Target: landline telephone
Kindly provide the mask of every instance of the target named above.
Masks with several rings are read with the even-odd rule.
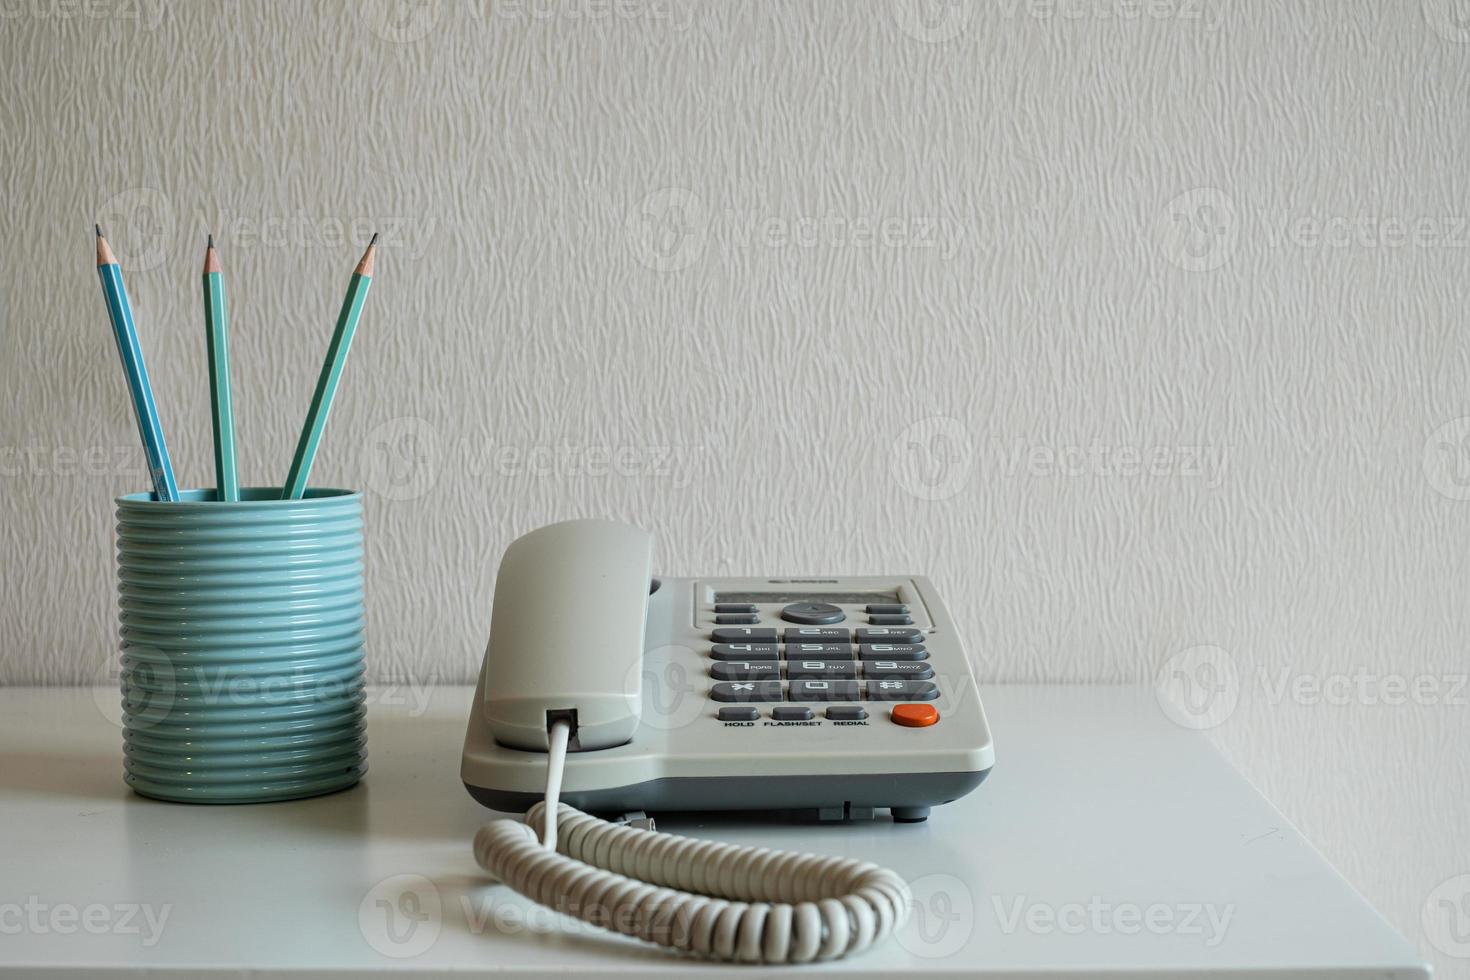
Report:
[[[495,877],[541,904],[647,941],[725,959],[779,964],[831,959],[863,950],[904,923],[911,899],[903,878],[872,863],[713,843],[600,820],[581,811],[811,810],[821,819],[869,819],[886,807],[896,822],[914,822],[979,785],[994,764],[991,737],[970,666],[949,615],[928,580],[913,575],[808,579],[654,578],[652,536],[609,520],[578,520],[543,527],[511,543],[499,568],[489,641],[468,724],[461,773],[468,792],[494,810],[527,812],[526,821],[497,820],[475,837],[475,857]]]

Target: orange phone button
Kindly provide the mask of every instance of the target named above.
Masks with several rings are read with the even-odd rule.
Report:
[[[894,723],[908,727],[925,727],[935,724],[939,719],[939,713],[936,708],[928,704],[906,703],[893,706],[891,713],[891,718]]]

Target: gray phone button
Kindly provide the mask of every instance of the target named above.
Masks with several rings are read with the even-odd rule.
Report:
[[[719,662],[712,665],[710,672],[712,679],[723,681],[756,680],[780,680],[780,664],[773,659],[761,661],[741,661]]]
[[[920,661],[901,661],[890,659],[886,660],[868,660],[863,662],[863,672],[866,679],[922,680],[929,679],[934,676],[932,667],[927,663]]]
[[[743,613],[752,614],[758,612],[757,605],[749,603],[716,603],[714,606],[714,613]],[[873,611],[870,607],[869,612]]]
[[[816,602],[800,602],[787,605],[781,610],[781,617],[790,622],[814,625],[833,624],[844,621],[845,615],[840,607],[828,603]]]
[[[891,614],[906,615],[910,612],[908,608],[905,604],[899,603],[881,603],[873,604],[871,603],[866,605],[865,610],[868,614]]]
[[[820,627],[788,627],[783,630],[782,640],[788,644],[811,643],[848,643],[850,639],[849,631],[844,628]]]
[[[760,620],[758,615],[753,613],[748,614],[744,613],[736,613],[732,614],[717,614],[715,618],[716,623],[722,625],[751,625],[759,623]]]
[[[788,686],[788,701],[858,701],[860,690],[858,682],[851,680],[800,680],[791,682]]]
[[[718,661],[736,661],[767,660],[774,661],[778,659],[777,646],[772,644],[733,643],[735,644],[716,644],[712,647],[711,654],[712,658]]]
[[[751,706],[727,706],[719,709],[718,718],[722,721],[756,721],[759,716],[759,710]]]
[[[920,661],[928,659],[928,650],[923,645],[909,645],[879,643],[875,644],[864,644],[859,647],[860,659],[864,661]]]
[[[773,707],[771,715],[774,721],[803,721],[812,720],[814,712],[810,708],[798,706]]]
[[[913,620],[907,613],[901,614],[869,614],[869,622],[876,626],[900,626],[911,625]]]
[[[780,681],[745,681],[729,683],[717,683],[712,686],[711,696],[715,701],[726,702],[770,702],[783,700]]]
[[[853,649],[850,644],[804,643],[798,644],[786,644],[785,649],[785,655],[788,660],[796,659],[853,660]]]
[[[924,642],[924,636],[921,630],[917,628],[895,627],[870,627],[855,629],[855,642],[862,643],[888,643],[915,644]]]
[[[835,705],[827,708],[825,712],[826,718],[831,720],[854,721],[866,720],[868,716],[866,709],[860,705]]]
[[[876,680],[867,682],[867,695],[869,700],[882,701],[926,701],[938,699],[939,693],[937,685],[929,681]]]
[[[713,629],[711,635],[713,640],[718,643],[776,643],[778,638],[776,629],[772,628],[742,627],[721,627]]]
[[[789,680],[852,680],[856,678],[856,664],[851,661],[837,660],[819,660],[792,660],[788,662],[787,675]]]

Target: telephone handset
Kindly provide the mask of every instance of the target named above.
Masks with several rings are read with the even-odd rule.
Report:
[[[496,741],[510,748],[545,751],[548,747],[548,721],[555,716],[568,719],[573,750],[597,750],[629,742],[641,717],[641,673],[648,599],[652,577],[653,538],[639,529],[600,519],[562,522],[529,533],[513,543],[504,555],[497,580],[485,669],[494,682],[484,690],[484,719]]]
[[[652,539],[643,531],[606,521],[582,520],[542,527],[511,544],[499,569],[490,637],[466,735],[461,776],[472,796],[497,810],[526,811],[526,819],[489,822],[475,837],[476,860],[497,879],[545,906],[647,941],[730,961],[788,963],[833,959],[862,951],[903,925],[912,899],[902,877],[868,862],[718,844],[609,823],[573,807],[613,813],[634,810],[809,810],[823,820],[870,819],[883,807],[899,822],[926,819],[931,808],[978,787],[994,762],[990,734],[970,667],[953,624],[929,581],[916,575],[802,579],[652,578]]]

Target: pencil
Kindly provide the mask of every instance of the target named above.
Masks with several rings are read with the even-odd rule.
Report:
[[[229,363],[227,306],[221,265],[210,234],[208,241],[203,272],[203,288],[205,323],[209,370],[217,499],[224,501],[237,501],[239,497]]]
[[[352,339],[372,280],[376,238],[375,234],[355,270],[342,305],[337,322],[282,493],[282,499],[301,499],[305,493],[310,470],[321,438]]]
[[[120,358],[129,387],[140,436],[145,452],[156,499],[163,501],[178,501],[178,491],[137,334],[133,314],[117,260],[98,226],[94,226],[96,231],[97,266],[104,298],[113,328]]]

